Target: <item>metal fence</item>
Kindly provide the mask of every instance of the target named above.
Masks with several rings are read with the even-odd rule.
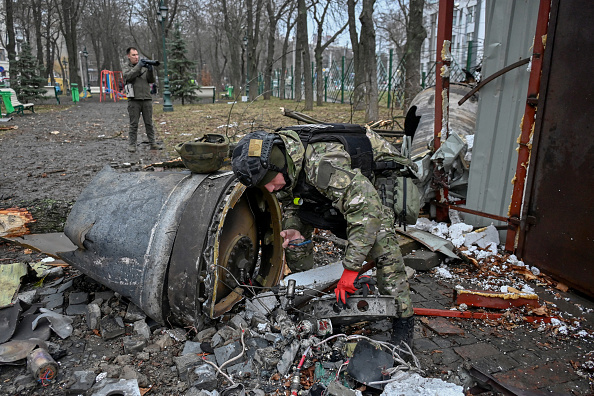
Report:
[[[317,77],[313,63],[311,64],[312,69],[314,97],[322,96],[324,102],[341,103],[351,103],[353,93],[355,88],[354,83],[355,77],[353,60],[343,57],[339,60],[331,62],[330,66],[323,72],[323,92],[317,92]],[[377,56],[377,75],[379,98],[380,104],[388,107],[403,108],[406,71],[402,60],[397,65],[391,50],[388,57]],[[284,92],[284,99],[295,99],[295,84],[293,72],[293,67],[287,71],[285,76],[281,76],[280,68],[273,71],[272,96],[281,97],[280,87],[282,77],[285,81]],[[423,73],[420,83],[421,89],[435,85],[435,63],[427,73]],[[456,62],[452,60],[451,67],[451,81],[464,81],[466,74]],[[258,82],[258,93],[262,94],[264,84],[263,77],[259,75]],[[301,85],[302,99],[304,94],[304,82],[301,78]]]

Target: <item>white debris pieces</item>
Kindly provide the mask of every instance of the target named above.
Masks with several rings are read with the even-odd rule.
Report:
[[[527,265],[515,255],[505,253],[500,247],[499,233],[493,225],[473,231],[473,226],[460,222],[454,222],[450,225],[429,220],[421,217],[413,227],[450,240],[462,255],[466,256],[468,264],[472,262],[471,272],[466,266],[455,267],[444,264],[434,269],[435,276],[455,282],[463,282],[473,284],[475,289],[498,291],[505,293],[524,293],[535,294],[535,287],[541,286],[557,300],[563,300],[570,302],[569,298],[562,296],[558,291],[567,291],[567,286],[555,281],[541,272],[539,268]],[[551,302],[545,302],[542,306],[532,310],[524,311],[523,315],[541,315],[553,317],[550,324],[540,324],[537,331],[546,332],[561,338],[575,337],[594,339],[594,334],[592,330],[582,328],[583,318],[576,318],[568,312],[559,312],[559,308]],[[583,312],[585,311],[579,304],[575,304]]]
[[[385,386],[384,391],[380,396],[390,396],[394,395],[403,396],[429,395],[452,396],[461,396],[465,394],[462,386],[447,382],[437,378],[424,378],[418,374],[406,372],[400,372],[391,378],[398,378],[398,380],[391,382]]]

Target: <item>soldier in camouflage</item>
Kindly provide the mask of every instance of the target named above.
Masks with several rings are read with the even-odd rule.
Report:
[[[313,245],[290,246],[292,240],[311,239],[314,226],[303,220],[299,214],[301,199],[307,200],[308,196],[295,196],[298,184],[304,181],[315,189],[331,202],[333,208],[341,214],[345,221],[343,230],[330,229],[338,235],[342,234],[348,241],[343,262],[344,270],[335,292],[338,300],[345,303],[348,296],[356,291],[357,281],[364,261],[375,260],[377,271],[377,283],[380,294],[395,296],[399,308],[400,318],[394,320],[393,342],[398,344],[402,341],[411,344],[413,327],[413,310],[402,255],[397,241],[393,209],[383,205],[372,180],[363,175],[360,169],[351,167],[351,157],[340,142],[314,142],[304,146],[297,133],[289,129],[277,131],[272,138],[264,132],[255,132],[246,136],[240,141],[233,154],[233,170],[243,184],[250,186],[258,186],[276,194],[283,205],[283,229],[281,235],[284,239],[285,256],[290,269],[295,272],[311,269],[313,265]],[[397,149],[368,127],[365,133],[371,144],[374,161],[391,160],[405,166],[411,166],[410,159],[402,156]],[[263,150],[270,155],[264,162],[264,169],[256,169],[259,162],[252,160],[261,158]],[[272,148],[262,147],[270,144],[268,139],[273,139]]]

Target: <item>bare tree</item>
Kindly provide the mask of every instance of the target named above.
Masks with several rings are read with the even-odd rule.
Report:
[[[374,23],[373,20],[373,12],[375,0],[363,0],[363,7],[359,18],[361,23],[360,48],[364,60],[365,92],[366,118],[366,122],[378,120],[379,116],[377,73],[377,59],[375,49],[376,44]]]
[[[260,22],[262,15],[264,0],[246,0],[246,9],[247,13],[246,24],[247,50],[247,71],[249,78],[248,84],[249,88],[249,99],[254,100],[258,94],[257,86],[258,82],[258,72],[257,68],[259,61],[259,52],[260,30],[261,29]]]
[[[83,36],[81,42],[95,57],[99,69],[104,70],[120,70],[121,66],[120,62],[124,49],[127,45],[122,28],[126,23],[126,13],[127,9],[125,1],[119,0],[88,0],[87,6],[83,12],[81,19]]]
[[[304,0],[298,0],[297,3],[297,32],[296,30],[297,50],[296,59],[301,59],[302,61],[305,98],[305,105],[304,110],[313,110],[313,93],[311,65],[307,27],[307,8]],[[297,61],[295,69],[296,69],[295,76],[296,80],[295,91],[297,93],[297,87],[299,87],[299,96],[296,95],[296,99],[300,100],[301,92],[300,86],[301,82],[300,74],[297,73]]]
[[[396,49],[397,57],[403,61],[405,72],[405,78],[404,107],[407,108],[414,97],[421,90],[420,61],[422,44],[427,35],[426,31],[422,24],[423,12],[425,0],[409,0],[411,1],[398,0],[398,9],[393,9],[385,13],[379,15],[378,30],[380,25],[383,33]]]
[[[81,80],[77,70],[79,69],[78,62],[78,24],[82,10],[85,6],[87,0],[60,0],[58,3],[58,14],[60,22],[60,30],[62,31],[68,55],[68,69],[71,82],[75,82],[81,87]]]
[[[364,63],[363,56],[357,30],[356,19],[356,8],[357,0],[347,0],[348,21],[349,31],[353,54],[354,78],[352,97],[351,101],[355,110],[361,110],[365,107],[364,96]]]
[[[56,2],[52,0],[48,0],[45,2],[46,6],[43,22],[43,34],[45,41],[45,74],[50,77],[50,81],[52,85],[55,83],[54,76],[54,59],[56,59],[57,40],[59,36],[59,24],[55,16],[56,10]]]
[[[14,25],[14,17],[13,0],[5,0],[6,23],[7,37],[7,41],[4,45],[8,53],[9,65],[9,72],[10,80],[16,83],[17,79],[16,60],[16,45]]]
[[[228,49],[228,54],[231,60],[230,64],[231,74],[231,81],[237,92],[239,92],[239,87],[242,85],[241,80],[241,71],[243,63],[239,55],[241,53],[242,45],[241,37],[237,32],[237,27],[242,25],[241,24],[243,5],[240,3],[236,3],[228,4],[228,0],[221,0],[222,12],[224,19],[224,29],[227,37]]]
[[[316,88],[317,92],[316,103],[319,107],[323,105],[323,90],[324,86],[323,71],[323,52],[329,45],[333,43],[340,34],[345,30],[348,25],[348,21],[330,38],[323,44],[324,31],[324,27],[327,26],[327,18],[332,11],[338,11],[344,5],[342,2],[333,0],[327,0],[322,3],[313,2],[312,9],[313,18],[316,23],[317,32],[316,39],[316,44],[314,50],[314,54],[316,73],[317,77],[316,82]],[[334,10],[330,9],[332,4],[336,7]]]
[[[421,89],[420,60],[421,56],[422,44],[427,35],[426,31],[422,24],[423,16],[424,0],[410,0],[410,8],[408,14],[406,27],[407,35],[407,39],[405,49],[405,61],[404,63],[406,72],[405,89],[405,108],[407,108],[414,97]],[[400,8],[407,10],[402,3]]]
[[[280,99],[286,99],[286,86],[287,64],[287,59],[289,40],[292,31],[296,23],[296,19],[290,20],[295,11],[296,7],[296,3],[292,2],[287,14],[285,35],[284,37],[281,58],[281,77],[279,85],[280,95]],[[294,84],[294,80],[292,83]]]
[[[292,0],[285,0],[278,4],[273,0],[268,0],[266,6],[268,18],[267,58],[265,63],[264,78],[264,100],[270,100],[272,92],[272,75],[274,60],[274,53],[277,36],[277,26],[279,21],[287,9]]]

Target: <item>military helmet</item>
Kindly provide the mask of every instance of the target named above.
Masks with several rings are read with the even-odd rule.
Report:
[[[216,171],[221,168],[224,160],[229,155],[229,141],[226,136],[218,134],[206,134],[201,138],[197,138],[192,141],[176,145],[175,149],[179,154],[185,166],[191,171],[195,173],[211,173]]]
[[[269,133],[262,131],[257,131],[244,136],[239,142],[233,151],[232,160],[232,165],[233,171],[242,184],[249,186],[262,186],[271,180],[278,172],[286,173],[286,160],[284,152],[279,148],[284,146],[282,140],[277,134]]]

